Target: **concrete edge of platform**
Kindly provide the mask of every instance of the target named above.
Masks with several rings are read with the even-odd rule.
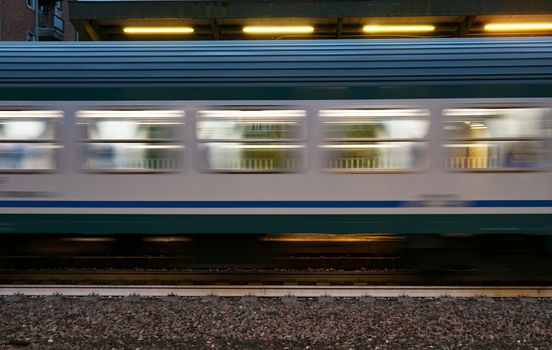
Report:
[[[350,298],[373,297],[412,297],[427,298],[450,297],[486,297],[495,298],[518,297],[547,298],[552,297],[552,287],[546,286],[514,287],[485,287],[415,286],[282,286],[207,286],[125,285],[127,286],[95,285],[80,286],[72,285],[0,285],[0,296],[11,296],[15,295],[28,296],[46,296],[57,295],[71,297],[97,296],[102,297],[123,297],[127,296],[160,297],[169,296],[192,297],[212,296],[225,297],[242,297],[246,296],[265,297],[284,297],[288,296],[301,297],[333,297]]]

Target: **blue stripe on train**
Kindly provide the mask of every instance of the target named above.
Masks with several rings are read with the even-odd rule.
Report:
[[[91,201],[69,200],[1,200],[0,208],[384,208],[441,207],[509,208],[515,207],[522,208],[535,208],[552,207],[552,200],[479,200],[463,201],[455,200],[435,202],[431,201]]]

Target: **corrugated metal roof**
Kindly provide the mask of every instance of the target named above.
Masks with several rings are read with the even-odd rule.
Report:
[[[391,85],[479,83],[495,82],[552,83],[552,37],[531,38],[425,39],[302,41],[218,41],[196,42],[110,42],[0,43],[0,86],[105,86],[109,85],[180,86],[230,86],[235,85],[258,86],[312,86]]]

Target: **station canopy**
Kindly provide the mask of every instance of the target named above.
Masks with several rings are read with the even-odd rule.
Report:
[[[261,39],[333,39],[408,37],[452,37],[522,35],[552,35],[552,0],[345,0],[69,0],[70,19],[79,32],[81,40],[204,40]]]

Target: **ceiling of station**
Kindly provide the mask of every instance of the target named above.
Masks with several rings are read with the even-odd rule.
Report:
[[[484,30],[484,25],[490,23],[535,23],[552,22],[552,0],[462,0],[262,0],[107,0],[69,0],[70,18],[84,40],[167,40],[300,39],[418,37],[447,37],[517,35],[552,35],[552,28],[536,32],[519,30],[512,32],[491,33]],[[314,32],[306,34],[251,34],[243,32],[243,26],[261,26],[310,25],[314,27]],[[434,25],[435,31],[421,33],[366,33],[361,29],[366,25]],[[193,33],[183,34],[126,34],[122,29],[130,26],[150,27],[155,26],[171,27],[184,26],[193,27]]]

